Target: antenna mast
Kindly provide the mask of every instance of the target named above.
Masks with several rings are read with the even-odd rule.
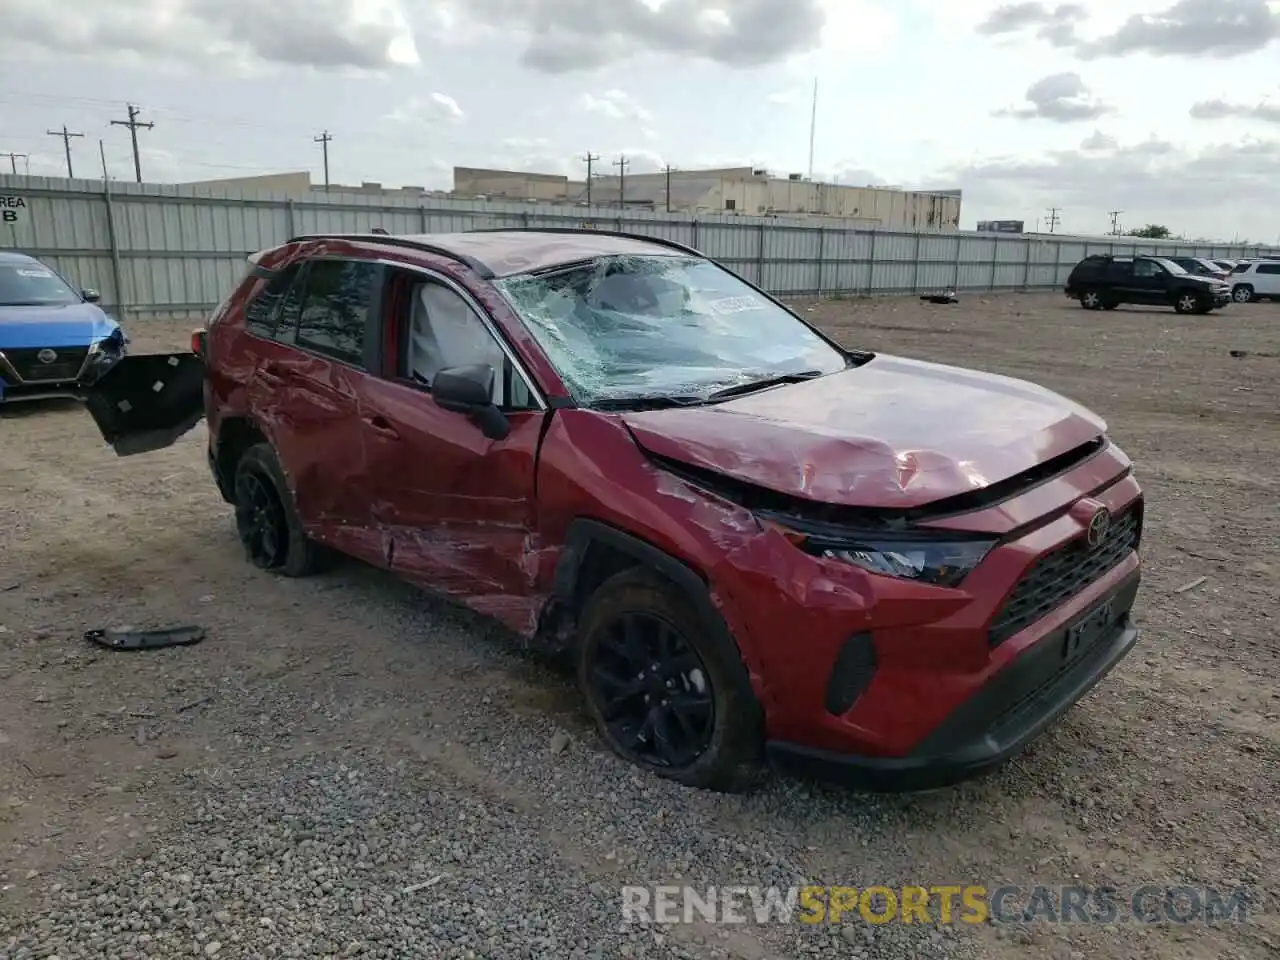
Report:
[[[811,120],[809,144],[809,152],[808,175],[809,180],[813,180],[814,168],[814,153],[816,134],[816,120],[818,85],[818,80],[816,76],[814,80],[811,114]]]

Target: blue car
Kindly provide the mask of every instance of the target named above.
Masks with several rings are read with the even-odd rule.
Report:
[[[41,261],[22,253],[0,251],[0,405],[23,400],[81,396],[80,388],[94,382],[125,355],[127,340],[119,324],[95,304],[100,297],[95,290],[78,290]]]

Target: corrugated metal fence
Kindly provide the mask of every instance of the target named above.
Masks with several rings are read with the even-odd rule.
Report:
[[[1145,252],[1206,256],[1260,255],[1272,249],[1038,235],[1028,236],[962,232],[907,232],[860,229],[848,223],[724,215],[691,217],[614,209],[455,200],[430,196],[318,192],[306,200],[234,190],[111,183],[106,191],[103,182],[0,175],[0,195],[23,200],[11,222],[0,222],[0,249],[19,249],[44,259],[75,283],[100,290],[104,304],[129,317],[199,315],[209,310],[243,274],[246,255],[303,233],[358,233],[381,227],[391,233],[416,234],[500,227],[581,226],[659,236],[691,245],[778,295],[863,295],[1052,288],[1062,285],[1071,266],[1090,253]]]

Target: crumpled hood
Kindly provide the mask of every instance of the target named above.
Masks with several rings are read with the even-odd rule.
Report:
[[[776,388],[713,405],[622,414],[638,443],[653,454],[710,470],[775,491],[824,503],[903,510],[989,486],[1099,437],[1107,427],[1098,416],[1070,400],[1031,383],[976,371],[882,355],[861,366],[811,381]]]
[[[0,306],[0,350],[39,347],[60,347],[85,346],[111,335],[119,325],[95,305],[88,302],[62,305],[42,306]]]

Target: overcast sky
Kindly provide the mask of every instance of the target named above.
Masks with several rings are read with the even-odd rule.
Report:
[[[329,130],[332,179],[448,187],[452,165],[509,167],[582,175],[581,155],[629,156],[633,173],[661,166],[751,164],[793,173],[807,170],[811,87],[819,79],[815,173],[849,182],[963,188],[965,228],[979,219],[1024,219],[1031,225],[1059,206],[1063,232],[1105,232],[1116,208],[1125,227],[1158,222],[1187,235],[1280,242],[1280,0],[1079,0],[1069,3],[915,0],[269,0],[0,0],[0,153],[19,152],[18,172],[64,173],[62,142],[45,131],[69,126],[77,175],[100,175],[98,140],[103,138],[111,175],[132,179],[128,131],[108,121],[125,118],[126,100],[141,107],[144,176],[175,182],[307,168],[321,181],[321,150],[312,138]]]

